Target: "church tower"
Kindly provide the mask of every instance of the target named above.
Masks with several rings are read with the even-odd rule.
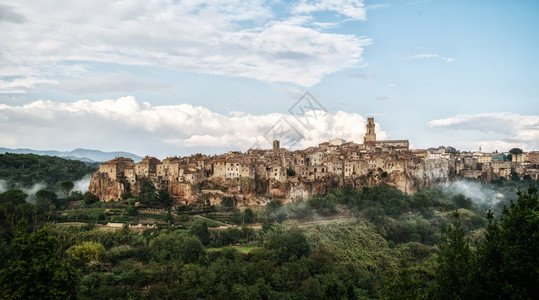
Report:
[[[279,140],[274,140],[273,143],[273,151],[275,151],[275,152],[280,150],[280,144]]]
[[[364,139],[364,143],[373,142],[377,141],[376,140],[375,127],[374,118],[370,117],[369,117],[367,121],[366,127],[366,131]]]

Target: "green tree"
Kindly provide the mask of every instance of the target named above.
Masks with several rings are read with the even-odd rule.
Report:
[[[485,237],[485,242],[479,247],[475,278],[479,298],[486,298],[491,297],[531,299],[538,298],[539,294],[538,274],[539,268],[539,243],[539,208],[537,190],[535,186],[530,185],[527,192],[517,192],[518,198],[516,203],[512,201],[509,207],[504,208],[499,224],[493,220],[492,214],[489,213],[489,223]]]
[[[287,169],[287,176],[296,176],[296,174],[295,170],[291,169]]]
[[[6,269],[0,270],[0,298],[13,299],[70,299],[76,297],[78,281],[79,279],[76,270],[67,263],[63,263],[58,255],[56,238],[50,234],[47,228],[42,228],[30,234],[26,233],[26,222],[24,219],[18,222],[16,235],[12,243],[13,248],[16,254],[17,258],[9,263]]]
[[[419,299],[426,298],[427,290],[425,287],[428,280],[425,272],[421,269],[409,267],[405,261],[401,261],[398,271],[392,274],[386,280],[384,292],[381,298],[384,299]]]
[[[10,203],[14,205],[22,204],[26,203],[26,199],[28,195],[23,192],[22,190],[18,189],[12,189],[14,190],[9,190],[5,192],[0,194],[0,203]]]
[[[197,220],[191,224],[189,232],[193,235],[197,237],[201,241],[203,245],[207,245],[209,243],[210,239],[210,234],[208,228],[207,222],[205,221]]]
[[[139,191],[139,195],[135,198],[141,203],[148,206],[158,202],[158,192],[153,183],[153,182],[148,180],[144,182]]]
[[[290,258],[294,257],[298,259],[304,256],[308,256],[310,253],[310,247],[305,237],[301,232],[295,230],[288,233],[278,234],[273,235],[269,241],[267,248],[271,249],[276,251],[277,255],[282,262],[286,261]]]
[[[159,236],[151,240],[149,246],[151,255],[154,260],[158,262],[162,262],[180,258],[181,248],[182,247],[180,239],[176,235],[172,234],[160,234]]]
[[[512,149],[508,151],[512,154],[522,154],[523,152],[523,150],[519,148],[512,148]]]
[[[458,219],[458,213],[455,211],[455,220],[452,225],[442,228],[441,244],[439,246],[439,250],[437,260],[438,265],[435,288],[435,296],[439,299],[468,299],[471,293],[470,274],[472,270],[472,253],[470,249],[468,241],[465,237],[465,234]]]
[[[84,242],[80,245],[75,245],[69,248],[65,253],[78,265],[83,266],[89,263],[98,261],[102,257],[105,252],[103,245],[97,242]]]
[[[473,203],[471,199],[462,194],[456,194],[452,199],[453,202],[457,208],[460,208],[471,209]]]
[[[41,201],[51,203],[49,204],[56,205],[57,203],[57,196],[54,192],[44,189],[40,189],[42,190],[37,191],[35,195],[36,197],[36,201]]]
[[[244,222],[246,223],[250,223],[254,222],[256,216],[252,209],[248,208],[244,210]]]
[[[311,197],[307,202],[310,208],[314,209],[315,210],[319,213],[323,215],[330,215],[334,214],[338,212],[335,199],[332,197],[325,197],[324,195],[316,194]]]
[[[70,193],[74,187],[74,185],[72,181],[68,180],[65,180],[60,182],[60,186],[65,195],[66,200],[68,198]]]
[[[190,236],[186,236],[181,239],[180,254],[181,259],[185,263],[194,263],[198,261],[199,256],[203,254],[204,250],[201,242],[198,238]]]
[[[159,206],[166,207],[164,208],[169,208],[172,206],[172,202],[173,200],[168,191],[163,189],[162,189],[158,191],[158,198]]]
[[[88,191],[84,193],[83,197],[85,204],[89,205],[98,201],[99,200],[97,196]]]
[[[83,196],[84,197],[82,192],[78,190],[74,191],[72,191],[70,197],[69,196],[69,201],[74,201],[83,200]]]
[[[233,208],[235,204],[234,198],[226,196],[225,198],[224,196],[221,202],[221,205],[226,208]]]

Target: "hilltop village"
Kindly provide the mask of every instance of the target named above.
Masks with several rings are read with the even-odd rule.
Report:
[[[273,198],[289,201],[325,192],[329,188],[346,186],[357,188],[384,183],[395,187],[407,193],[412,193],[419,188],[460,178],[469,178],[486,181],[502,177],[508,179],[528,176],[534,179],[539,178],[539,152],[522,153],[511,155],[511,161],[507,160],[507,153],[484,153],[480,151],[469,153],[459,153],[453,149],[441,148],[420,150],[410,149],[408,140],[376,140],[374,118],[368,118],[363,143],[356,143],[337,138],[303,150],[291,151],[281,148],[278,140],[273,141],[272,150],[249,149],[246,153],[232,151],[225,154],[210,156],[199,154],[183,157],[169,157],[162,160],[148,156],[135,164],[132,159],[119,157],[101,164],[99,170],[93,174],[89,190],[103,201],[113,201],[119,199],[123,193],[130,192],[135,195],[145,181],[152,181],[157,188],[167,190],[178,205],[196,202],[218,204],[224,196],[234,197],[239,204],[263,204]]]

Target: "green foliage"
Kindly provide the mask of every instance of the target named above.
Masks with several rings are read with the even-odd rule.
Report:
[[[136,196],[136,200],[142,204],[147,205],[151,205],[152,203],[156,203],[158,200],[158,194],[157,190],[154,185],[153,182],[148,180],[144,182],[140,189],[137,198]]]
[[[309,226],[305,233],[307,240],[314,250],[319,249],[327,249],[341,265],[356,274],[370,274],[371,270],[387,271],[392,269],[397,265],[397,261],[395,252],[387,246],[387,242],[383,237],[376,233],[374,227],[370,223],[363,221],[356,221],[358,222],[328,224]]]
[[[523,150],[519,148],[513,148],[508,151],[512,154],[522,154],[523,152]]]
[[[275,250],[278,257],[281,261],[286,261],[292,258],[297,259],[310,254],[310,247],[305,237],[302,232],[296,231],[291,231],[291,232],[273,235],[269,241],[267,248],[271,250]]]
[[[38,191],[37,191],[35,195],[36,197],[36,201],[41,201],[46,202],[50,204],[56,205],[57,197],[57,195],[53,192],[48,190],[42,189]]]
[[[0,194],[0,203],[8,203],[14,205],[22,204],[26,203],[26,199],[28,195],[23,192],[23,191],[19,189],[15,189],[13,190],[9,190],[5,192]]]
[[[336,205],[336,201],[334,197],[326,197],[322,195],[317,194],[317,195],[312,196],[307,202],[310,208],[314,209],[316,212],[322,215],[329,216],[327,215],[332,215],[338,212],[337,206]]]
[[[248,224],[254,222],[256,217],[256,216],[252,209],[248,208],[244,210],[244,222]]]
[[[429,299],[429,288],[430,274],[421,268],[413,268],[407,265],[405,261],[401,261],[401,264],[396,272],[393,273],[386,279],[384,291],[381,298],[384,299],[407,299],[411,300],[416,299]]]
[[[235,199],[233,197],[225,196],[221,201],[221,205],[226,208],[233,208],[235,205]]]
[[[80,245],[75,245],[69,248],[66,253],[73,261],[76,265],[83,266],[89,263],[98,261],[102,257],[105,252],[105,248],[100,243],[94,242],[84,242]]]
[[[160,203],[156,206],[161,207],[170,208],[172,204],[172,198],[167,190],[159,190],[158,193],[158,203]]]
[[[132,205],[131,205],[126,208],[126,212],[128,216],[137,216],[138,214],[138,208],[136,206]]]
[[[281,222],[287,217],[285,213],[282,209],[283,208],[283,204],[278,200],[271,200],[266,206],[266,213],[268,217],[269,221],[274,221]]]
[[[459,221],[457,221],[444,232],[438,258],[438,271],[435,289],[436,297],[441,299],[470,298],[484,299],[493,298],[513,298],[530,299],[537,298],[539,291],[537,280],[538,260],[539,252],[537,242],[539,235],[538,197],[536,188],[531,184],[526,193],[518,192],[518,199],[516,203],[512,201],[510,207],[504,208],[499,224],[495,221],[491,211],[488,215],[489,222],[485,235],[484,242],[480,244],[475,255],[471,252]]]
[[[187,222],[189,220],[189,216],[185,214],[181,214],[178,216],[178,220],[181,222]]]
[[[121,194],[121,199],[123,200],[127,200],[131,198],[133,198],[133,196],[131,192],[129,191],[125,192]]]
[[[455,213],[456,220],[450,226],[443,228],[440,247],[437,260],[438,264],[438,268],[436,276],[435,295],[438,299],[467,299],[471,293],[471,285],[472,259],[473,259],[469,244],[464,232],[458,219],[458,214]]]
[[[71,194],[68,199],[70,201],[74,201],[83,200],[84,198],[84,196],[82,192],[80,191],[72,191]]]
[[[398,216],[409,208],[410,197],[399,190],[389,186],[381,184],[372,188],[364,187],[360,195],[359,208],[365,209],[378,207],[383,209],[383,211],[378,209],[378,213],[386,214],[392,216]]]
[[[454,194],[437,188],[423,189],[412,195],[407,195],[389,186],[380,186],[359,191],[352,189],[332,189],[311,201],[298,201],[284,205],[275,199],[257,213],[263,229],[231,226],[208,231],[208,226],[220,226],[218,220],[249,224],[256,215],[252,210],[213,213],[205,215],[200,205],[179,206],[180,226],[166,226],[166,220],[175,217],[163,210],[135,217],[128,216],[126,210],[134,209],[123,203],[99,203],[93,207],[72,205],[75,209],[66,212],[40,215],[33,212],[33,205],[26,203],[14,205],[11,201],[0,201],[0,239],[0,255],[5,258],[0,267],[5,269],[17,257],[9,242],[12,238],[11,224],[22,218],[37,219],[37,224],[51,218],[78,216],[79,221],[91,221],[91,226],[54,225],[49,228],[58,241],[58,248],[72,264],[78,264],[83,275],[78,299],[172,299],[176,298],[197,299],[364,299],[368,298],[403,299],[464,297],[469,298],[536,298],[534,270],[537,270],[536,251],[537,214],[532,191],[520,196],[526,199],[519,214],[513,209],[519,202],[503,211],[499,204],[493,208],[503,215],[500,222],[480,216],[476,205],[467,206],[468,199],[462,202],[466,208],[458,208],[460,225],[451,224],[443,233],[443,243],[438,247],[441,227],[453,220],[448,210],[457,207]],[[120,230],[99,230],[93,224],[96,219],[105,218],[105,214],[117,220],[146,222],[146,218],[157,220],[161,229],[151,229],[140,233],[129,230],[127,226]],[[511,198],[510,192],[522,185],[512,181],[487,185],[505,195],[500,204]],[[318,212],[334,209],[341,212],[344,219],[312,218],[312,211]],[[436,283],[461,284],[461,290],[442,297]],[[288,219],[286,223],[298,222],[299,228],[267,222]],[[435,254],[439,248],[445,267],[438,268]],[[468,260],[456,255],[454,249],[467,249]],[[147,186],[152,196],[160,197],[158,189]],[[469,273],[456,279],[446,274]],[[466,246],[469,231],[471,246]],[[204,250],[202,243],[213,248]],[[465,246],[456,246],[460,240]]]
[[[206,221],[198,220],[192,223],[189,231],[192,235],[197,237],[202,243],[203,245],[207,245],[209,243],[210,239],[210,234],[208,229],[208,225]]]
[[[26,233],[26,222],[22,220],[17,226],[17,231],[15,239],[13,241],[13,248],[17,256],[15,260],[11,261],[5,269],[0,270],[0,296],[7,299],[63,299],[74,298],[77,292],[78,276],[76,271],[68,264],[61,261],[57,252],[57,241],[49,232],[46,228],[42,228],[30,234]]]
[[[97,196],[88,191],[84,193],[83,198],[85,204],[89,205],[94,203],[98,201],[99,200]]]
[[[72,181],[68,180],[65,180],[60,182],[60,186],[62,191],[65,195],[66,200],[69,197],[70,193],[74,187],[74,183]]]
[[[142,204],[148,207],[157,208],[170,208],[172,204],[172,199],[168,191],[164,190],[157,190],[152,181],[149,180],[144,182],[140,189],[136,200]]]
[[[458,208],[471,209],[473,203],[471,199],[462,194],[456,194],[452,199],[453,202],[457,209]]]
[[[203,248],[199,239],[192,236],[173,234],[166,234],[161,234],[152,240],[149,246],[152,258],[158,262],[163,262],[173,260],[179,260],[185,263],[192,263],[197,261],[199,256],[203,254]]]
[[[537,274],[539,263],[537,259],[539,255],[539,218],[538,214],[539,206],[537,189],[531,184],[526,193],[518,192],[518,198],[516,202],[511,201],[510,206],[504,208],[499,224],[493,220],[492,214],[489,212],[489,222],[485,236],[485,242],[478,248],[475,277],[477,296],[483,298],[492,297],[513,298],[536,298],[539,293]]]
[[[295,170],[291,169],[287,169],[287,176],[296,176],[296,174]]]
[[[30,187],[38,183],[45,183],[47,189],[55,191],[58,186],[58,182],[65,180],[69,180],[74,181],[79,180],[86,175],[95,171],[95,168],[87,166],[82,161],[72,160],[50,156],[43,156],[32,154],[18,154],[6,153],[0,155],[0,179],[6,180],[9,188],[12,188],[18,185],[25,187]]]

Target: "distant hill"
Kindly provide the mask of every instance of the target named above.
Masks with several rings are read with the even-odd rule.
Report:
[[[90,166],[83,162],[78,160],[67,159],[55,156],[31,154],[22,154],[6,153],[0,155],[0,184],[0,188],[6,189],[19,188],[28,188],[38,186],[38,188],[46,188],[52,190],[57,190],[59,182],[65,180],[78,181],[92,173],[96,170],[98,166]],[[30,192],[33,194],[38,190]]]
[[[87,163],[100,162],[104,162],[119,156],[133,159],[136,163],[142,160],[142,157],[131,153],[125,152],[104,152],[99,150],[95,150],[85,149],[80,148],[70,151],[41,150],[26,149],[18,148],[19,149],[1,148],[0,146],[0,154],[6,153],[25,154],[32,154],[53,156],[62,157],[62,158],[79,160]]]

